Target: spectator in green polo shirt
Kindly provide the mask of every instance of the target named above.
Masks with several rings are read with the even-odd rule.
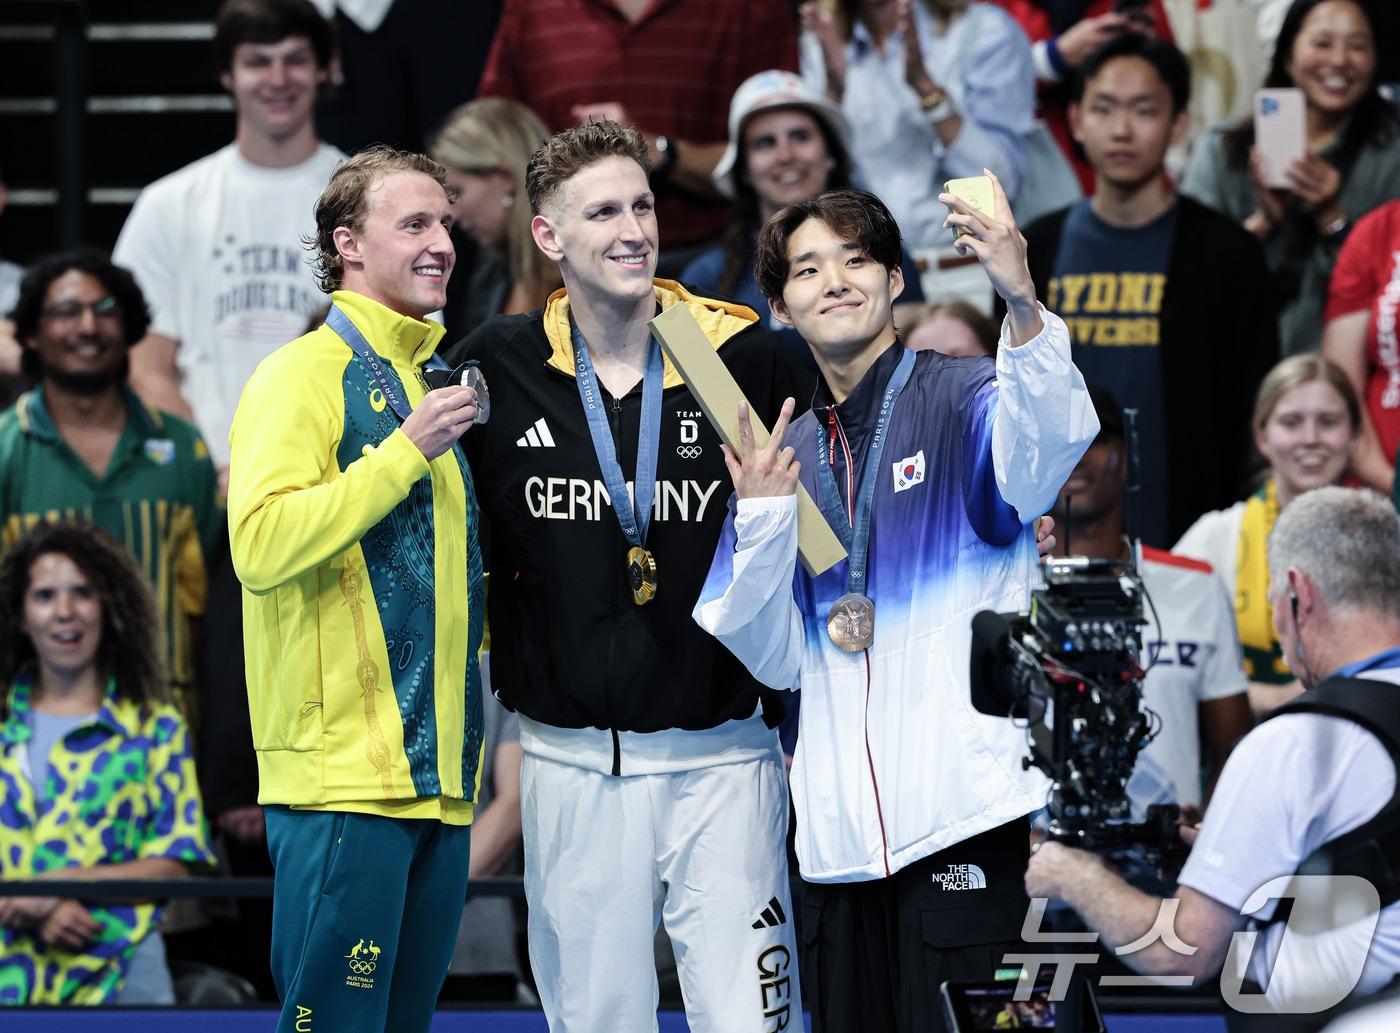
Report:
[[[193,721],[196,628],[204,615],[210,557],[225,530],[215,471],[204,442],[189,422],[145,406],[126,385],[129,348],[143,337],[149,325],[148,307],[132,275],[95,250],[83,250],[41,258],[26,272],[12,316],[26,374],[39,384],[0,417],[0,550],[8,549],[23,532],[40,520],[74,516],[98,524],[125,544],[155,591],[166,672],[183,713]]]

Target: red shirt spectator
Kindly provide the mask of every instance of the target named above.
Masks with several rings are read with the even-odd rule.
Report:
[[[547,0],[508,0],[477,95],[510,97],[529,105],[555,132],[580,122],[581,109],[620,105],[626,117],[648,136],[655,168],[676,162],[665,182],[658,182],[658,220],[664,248],[693,244],[719,237],[727,222],[728,208],[708,180],[727,140],[727,115],[733,91],[749,76],[769,68],[797,70],[797,23],[788,0]],[[664,138],[674,157],[657,153],[658,135]]]
[[[1338,256],[1331,279],[1325,315],[1324,353],[1347,373],[1363,403],[1363,424],[1352,466],[1358,478],[1375,488],[1389,493],[1395,457],[1400,443],[1400,320],[1400,201],[1391,201],[1364,216],[1356,222]]]
[[[1056,31],[1047,0],[988,0],[1009,12],[1026,32],[1032,43],[1038,83],[1039,113],[1070,161],[1079,177],[1086,196],[1092,196],[1095,189],[1095,172],[1074,145],[1069,130],[1066,111],[1067,82],[1080,62],[1098,45],[1121,32],[1144,28],[1150,18],[1159,39],[1174,42],[1162,0],[1147,0],[1139,14],[1115,13],[1115,0],[1083,0],[1081,17],[1073,26]]]

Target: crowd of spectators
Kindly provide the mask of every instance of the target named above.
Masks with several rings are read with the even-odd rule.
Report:
[[[1325,484],[1393,493],[1400,425],[1400,115],[1380,41],[1395,14],[1366,0],[1236,0],[1251,28],[1184,55],[1172,40],[1200,38],[1211,4],[1069,0],[502,0],[475,13],[492,29],[474,54],[421,63],[390,90],[382,67],[411,37],[444,36],[435,6],[404,0],[344,5],[306,0],[226,0],[214,33],[215,72],[238,113],[232,142],[142,190],[111,253],[81,249],[0,265],[0,788],[0,878],[177,875],[214,865],[238,875],[269,872],[243,682],[240,589],[229,561],[224,501],[233,410],[257,363],[320,319],[326,302],[303,253],[315,201],[344,152],[317,133],[318,100],[336,143],[356,148],[365,132],[426,151],[449,169],[458,257],[441,317],[449,346],[490,316],[538,310],[562,282],[533,242],[524,168],[549,133],[592,119],[634,124],[646,138],[661,234],[661,276],[754,309],[788,344],[809,401],[818,373],[804,342],[771,314],[752,268],[759,228],[784,206],[856,184],[882,197],[902,228],[904,290],[895,313],[907,344],[973,359],[995,355],[998,334],[985,273],[956,249],[938,197],[946,180],[995,171],[1025,234],[1037,295],[1070,326],[1075,361],[1095,390],[1103,432],[1063,490],[1061,550],[1120,557],[1125,534],[1142,538],[1145,574],[1160,605],[1147,636],[1157,652],[1189,646],[1199,662],[1160,672],[1148,695],[1168,725],[1143,802],[1205,802],[1202,743],[1214,774],[1251,720],[1300,692],[1271,624],[1265,543],[1282,509]],[[172,1001],[155,906],[0,896],[0,1004]],[[487,692],[487,761],[472,848],[472,876],[518,871],[519,731]],[[464,916],[453,977],[486,977],[493,997],[525,995],[512,904],[474,902]],[[1280,189],[1264,185],[1248,102],[1254,87],[1298,88],[1305,106],[1306,148]],[[1192,89],[1220,82],[1222,64],[1264,76],[1211,103],[1226,122],[1200,125]],[[237,938],[271,921],[254,906],[232,917],[212,909],[188,923]],[[257,935],[247,937],[248,979],[268,987]],[[117,778],[97,776],[93,750],[125,764]],[[1130,464],[1137,478],[1134,513],[1121,509]]]

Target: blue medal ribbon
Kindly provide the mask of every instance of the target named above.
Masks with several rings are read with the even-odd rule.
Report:
[[[389,375],[389,370],[359,330],[342,310],[333,304],[324,321],[352,350],[376,382],[384,397],[401,421],[406,421],[413,411],[398,381]]]
[[[915,352],[903,348],[901,358],[887,385],[876,419],[857,502],[850,517],[843,503],[820,427],[817,436],[817,476],[822,512],[849,554],[847,592],[864,595],[867,579],[867,561],[875,490],[882,466],[881,459],[895,405],[910,377],[915,363]]]
[[[657,451],[661,420],[664,368],[660,347],[654,339],[649,339],[649,348],[643,382],[641,425],[638,446],[637,470],[634,479],[635,509],[620,465],[605,411],[605,403],[581,330],[573,322],[572,331],[577,385],[605,485],[625,537],[634,548],[644,546],[655,492],[657,464]]]

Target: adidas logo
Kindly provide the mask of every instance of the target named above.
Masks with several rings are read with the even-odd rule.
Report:
[[[987,881],[984,873],[980,867],[974,864],[950,864],[946,873],[931,873],[931,880],[938,883],[944,891],[974,890],[987,888]]]
[[[761,917],[752,923],[752,929],[759,930],[776,927],[786,923],[787,919],[779,900],[775,897],[770,899],[768,906],[761,912]]]
[[[517,447],[555,447],[555,442],[544,419],[540,418],[516,442]]]

